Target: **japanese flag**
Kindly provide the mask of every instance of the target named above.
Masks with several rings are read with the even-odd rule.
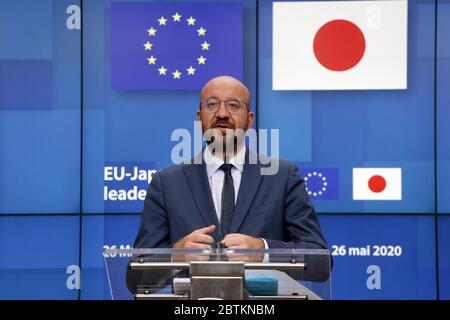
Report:
[[[353,200],[402,200],[402,179],[401,168],[353,168]]]
[[[407,89],[407,0],[397,0],[395,1],[334,1],[312,2],[273,2],[273,90],[336,90],[359,89]]]

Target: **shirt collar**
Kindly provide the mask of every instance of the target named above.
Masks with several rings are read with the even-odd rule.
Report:
[[[207,146],[204,150],[203,157],[206,164],[206,167],[208,178],[211,178],[214,173],[219,169],[222,164],[224,164],[224,160],[221,159],[212,154],[211,150]],[[245,144],[238,153],[230,160],[230,164],[231,164],[238,170],[242,173],[243,169],[243,165],[245,161],[246,147]]]

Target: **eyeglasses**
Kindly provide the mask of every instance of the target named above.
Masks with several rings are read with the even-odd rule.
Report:
[[[219,109],[222,102],[224,102],[226,108],[228,112],[233,113],[237,113],[244,109],[244,108],[248,108],[247,102],[236,99],[231,99],[221,100],[217,98],[213,97],[209,98],[201,101],[201,104],[205,111],[209,113],[216,113]]]

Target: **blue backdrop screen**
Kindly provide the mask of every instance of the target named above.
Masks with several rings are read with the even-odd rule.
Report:
[[[298,164],[303,176],[309,178],[309,190],[324,187],[314,182],[314,172],[327,176],[328,192],[311,196],[335,261],[332,281],[333,297],[339,299],[433,299],[450,297],[450,223],[450,93],[447,86],[450,81],[450,0],[408,0],[407,66],[407,90],[272,91],[273,43],[273,0],[208,1],[192,0],[179,4],[168,1],[132,1],[5,0],[0,5],[0,187],[0,298],[110,299],[102,251],[106,247],[132,246],[137,231],[145,193],[154,172],[172,165],[171,150],[177,142],[171,139],[172,132],[180,127],[195,136],[195,113],[199,104],[199,89],[206,79],[220,73],[234,74],[248,86],[252,96],[251,108],[256,114],[255,129],[280,129],[280,157]],[[353,199],[353,168],[401,168],[401,200],[375,201]],[[135,7],[155,7],[168,19],[167,27],[178,28],[170,13],[178,11],[185,26],[179,32],[193,32],[177,43],[169,41],[177,36],[177,30],[167,30],[166,40],[157,16],[149,16],[157,36],[143,28],[141,43],[132,27],[141,23],[132,19]],[[189,82],[188,65],[181,70],[184,83],[177,83],[173,73],[183,58],[195,62],[196,81]],[[140,42],[136,52],[125,50],[119,33],[131,30],[134,34],[125,40]],[[121,74],[145,67],[153,72],[153,81],[147,82],[145,73],[121,78]],[[117,62],[122,55],[146,58],[126,65]],[[170,77],[166,82],[157,82],[160,66],[165,66]],[[186,49],[186,57],[178,59],[177,45]],[[224,30],[224,21],[234,21],[233,30]],[[194,25],[187,25],[189,16],[197,19]],[[199,62],[200,55],[207,58],[205,66]],[[126,200],[120,198],[119,191],[127,193]],[[81,7],[83,11],[83,33],[81,29]],[[32,259],[25,259],[23,252],[29,253]],[[198,46],[192,50],[190,39]],[[205,28],[205,37],[197,30]]]

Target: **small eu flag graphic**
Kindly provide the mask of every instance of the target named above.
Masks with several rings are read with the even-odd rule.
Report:
[[[339,173],[337,168],[308,168],[306,169],[301,169],[301,173],[303,178],[305,182],[306,190],[308,194],[312,199],[317,200],[337,200],[339,197]]]
[[[111,45],[112,89],[200,89],[207,81],[216,76],[223,75],[229,75],[242,80],[243,68],[243,10],[241,4],[228,3],[132,3],[113,2],[111,6]]]

